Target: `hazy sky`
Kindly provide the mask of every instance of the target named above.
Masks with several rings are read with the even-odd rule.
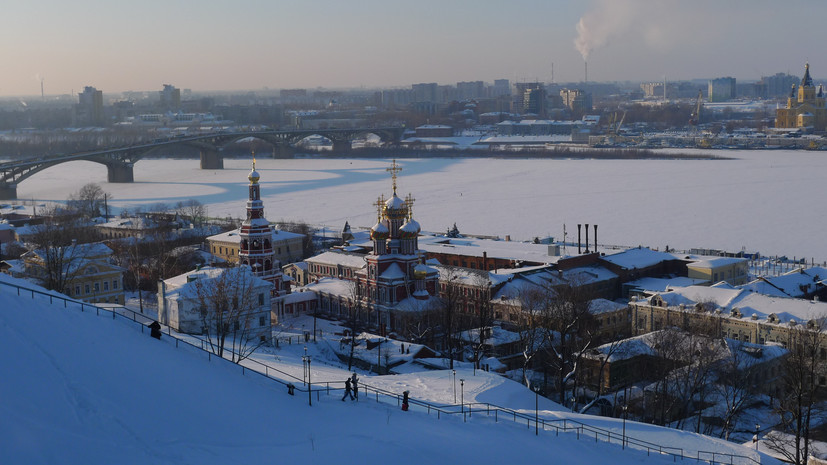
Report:
[[[404,2],[393,0],[142,0],[137,2],[85,0],[12,0],[3,5],[0,23],[0,95],[39,95],[42,77],[47,94],[69,93],[89,84],[109,93],[131,90],[159,90],[164,82],[195,91],[303,87],[402,87],[418,82],[449,84],[467,80],[551,80],[553,61],[555,82],[581,81],[585,72],[582,52],[588,55],[589,81],[687,79],[732,76],[743,80],[786,71],[800,76],[807,60],[816,81],[827,80],[825,52],[827,1],[823,0],[412,0]]]

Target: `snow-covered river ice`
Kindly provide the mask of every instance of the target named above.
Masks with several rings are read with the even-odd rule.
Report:
[[[708,153],[729,159],[709,160],[668,159],[664,160],[528,159],[462,158],[398,160],[403,169],[398,180],[400,197],[410,192],[415,199],[414,215],[426,231],[442,232],[456,223],[461,232],[499,236],[521,241],[549,235],[561,240],[565,223],[569,240],[576,240],[577,223],[598,224],[600,244],[664,246],[681,249],[693,247],[755,251],[768,255],[783,255],[827,260],[827,243],[823,236],[827,220],[822,203],[827,199],[827,153],[804,151],[725,151]],[[65,163],[40,172],[17,186],[20,200],[62,201],[88,181],[99,183],[113,198],[109,205],[121,207],[196,199],[207,205],[211,216],[243,217],[251,159],[226,159],[224,170],[201,170],[197,159],[143,159],[134,165],[134,183],[122,184],[107,183],[105,166],[83,161]],[[340,230],[346,220],[353,226],[371,226],[377,218],[374,203],[380,194],[391,194],[390,159],[307,159],[259,159],[257,163],[268,220],[300,220]]]

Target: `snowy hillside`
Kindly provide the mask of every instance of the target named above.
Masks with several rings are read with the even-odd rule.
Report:
[[[288,396],[283,385],[249,373],[245,377],[237,367],[190,349],[177,348],[173,338],[165,335],[159,342],[125,318],[71,308],[42,296],[20,293],[6,284],[31,285],[0,274],[0,368],[0,446],[5,464],[148,464],[305,463],[341,462],[410,464],[457,463],[498,464],[545,463],[587,464],[604,463],[673,463],[672,457],[631,450],[576,434],[541,431],[538,437],[528,426],[475,413],[465,424],[460,415],[439,419],[416,407],[404,413],[395,405],[376,402],[363,394],[359,402],[340,402],[341,391],[321,395],[308,407],[306,395]],[[484,373],[459,370],[457,375],[467,379],[466,401],[492,402],[533,413],[535,395],[514,382]],[[400,392],[406,389],[434,402],[448,402],[453,382],[444,370],[383,377],[362,376],[362,383]],[[690,434],[630,422],[626,425],[629,435],[655,443],[683,448],[689,456],[699,450],[751,455],[751,449]],[[293,345],[268,358],[275,368],[301,371],[300,346]],[[314,373],[314,381],[338,381],[348,373],[328,363]],[[541,417],[547,419],[576,417],[543,398]],[[585,421],[621,433],[621,420],[589,417]],[[763,456],[761,463],[777,463]]]

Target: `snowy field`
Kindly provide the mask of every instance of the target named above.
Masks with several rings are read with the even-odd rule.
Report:
[[[8,356],[0,357],[0,416],[0,446],[5,464],[147,464],[312,463],[344,462],[410,464],[519,464],[550,463],[591,464],[675,463],[672,457],[626,448],[570,433],[539,432],[502,418],[496,423],[489,417],[476,413],[465,423],[459,415],[439,419],[416,406],[404,413],[394,404],[377,403],[363,394],[358,402],[340,402],[340,393],[322,394],[308,407],[306,395],[288,396],[283,385],[256,376],[244,375],[231,364],[212,360],[191,349],[178,348],[170,336],[155,341],[128,320],[49,303],[49,298],[18,293],[6,286],[0,286],[0,350]],[[457,376],[466,379],[465,401],[488,402],[533,413],[535,394],[520,385],[494,375],[460,369]],[[627,421],[627,435],[666,446],[682,448],[688,456],[700,450],[756,457],[756,451],[718,439]],[[425,371],[396,376],[361,376],[361,382],[395,391],[410,390],[415,398],[438,402],[452,401],[453,378],[444,371]],[[622,420],[571,414],[547,399],[541,399],[539,416],[548,420],[577,418],[621,434]],[[260,357],[274,368],[301,374],[303,346],[294,344]],[[340,381],[350,373],[325,361],[323,351],[311,341],[308,352],[320,367],[313,370],[314,382]],[[22,281],[0,274],[0,281],[30,286]],[[778,462],[763,455],[759,463],[774,465]]]
[[[821,240],[827,221],[818,205],[827,195],[827,153],[803,151],[717,151],[712,153],[732,160],[604,160],[582,159],[550,160],[526,159],[402,159],[399,183],[400,196],[410,192],[416,198],[414,213],[425,231],[443,232],[455,222],[462,232],[524,240],[551,235],[561,240],[565,223],[569,240],[576,240],[577,223],[598,224],[600,244],[679,248],[697,247],[757,251],[765,255],[814,258],[818,263],[827,260],[827,242]],[[135,164],[135,184],[107,184],[105,166],[81,161],[58,165],[23,181],[18,188],[19,199],[62,200],[88,182],[97,182],[115,197],[111,204],[117,207],[196,199],[209,206],[210,215],[243,217],[250,160],[227,159],[224,170],[200,170],[198,160],[164,160],[146,159]],[[342,159],[309,159],[283,160],[258,159],[267,218],[271,219],[301,220],[339,230],[347,220],[354,226],[371,226],[377,217],[372,205],[380,194],[390,195],[389,160]]]

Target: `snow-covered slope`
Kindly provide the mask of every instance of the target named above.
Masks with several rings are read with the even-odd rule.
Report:
[[[0,285],[0,446],[3,464],[136,464],[317,463],[340,462],[412,464],[435,463],[519,464],[548,462],[572,464],[617,463],[672,463],[672,457],[651,456],[568,434],[540,433],[504,420],[496,424],[481,415],[464,424],[461,417],[439,419],[420,411],[407,412],[363,397],[359,402],[340,402],[338,395],[323,396],[310,407],[305,396],[289,396],[281,385],[256,376],[243,376],[236,367],[188,349],[176,348],[172,338],[153,339],[129,321],[63,307],[62,303],[49,304],[47,298],[17,293],[7,285]],[[665,444],[750,454],[748,448],[630,422],[629,432]],[[362,380],[393,389],[416,389],[428,393],[428,373]],[[512,402],[518,396],[514,386],[495,389],[480,388],[475,398],[496,403]],[[526,390],[516,408],[533,408],[534,395]],[[595,418],[596,422],[613,429],[620,426],[617,420]],[[0,274],[0,281],[29,285]],[[542,414],[549,417],[569,414],[549,411]],[[480,377],[478,383],[481,387],[492,379]],[[444,377],[443,371],[432,376]]]

